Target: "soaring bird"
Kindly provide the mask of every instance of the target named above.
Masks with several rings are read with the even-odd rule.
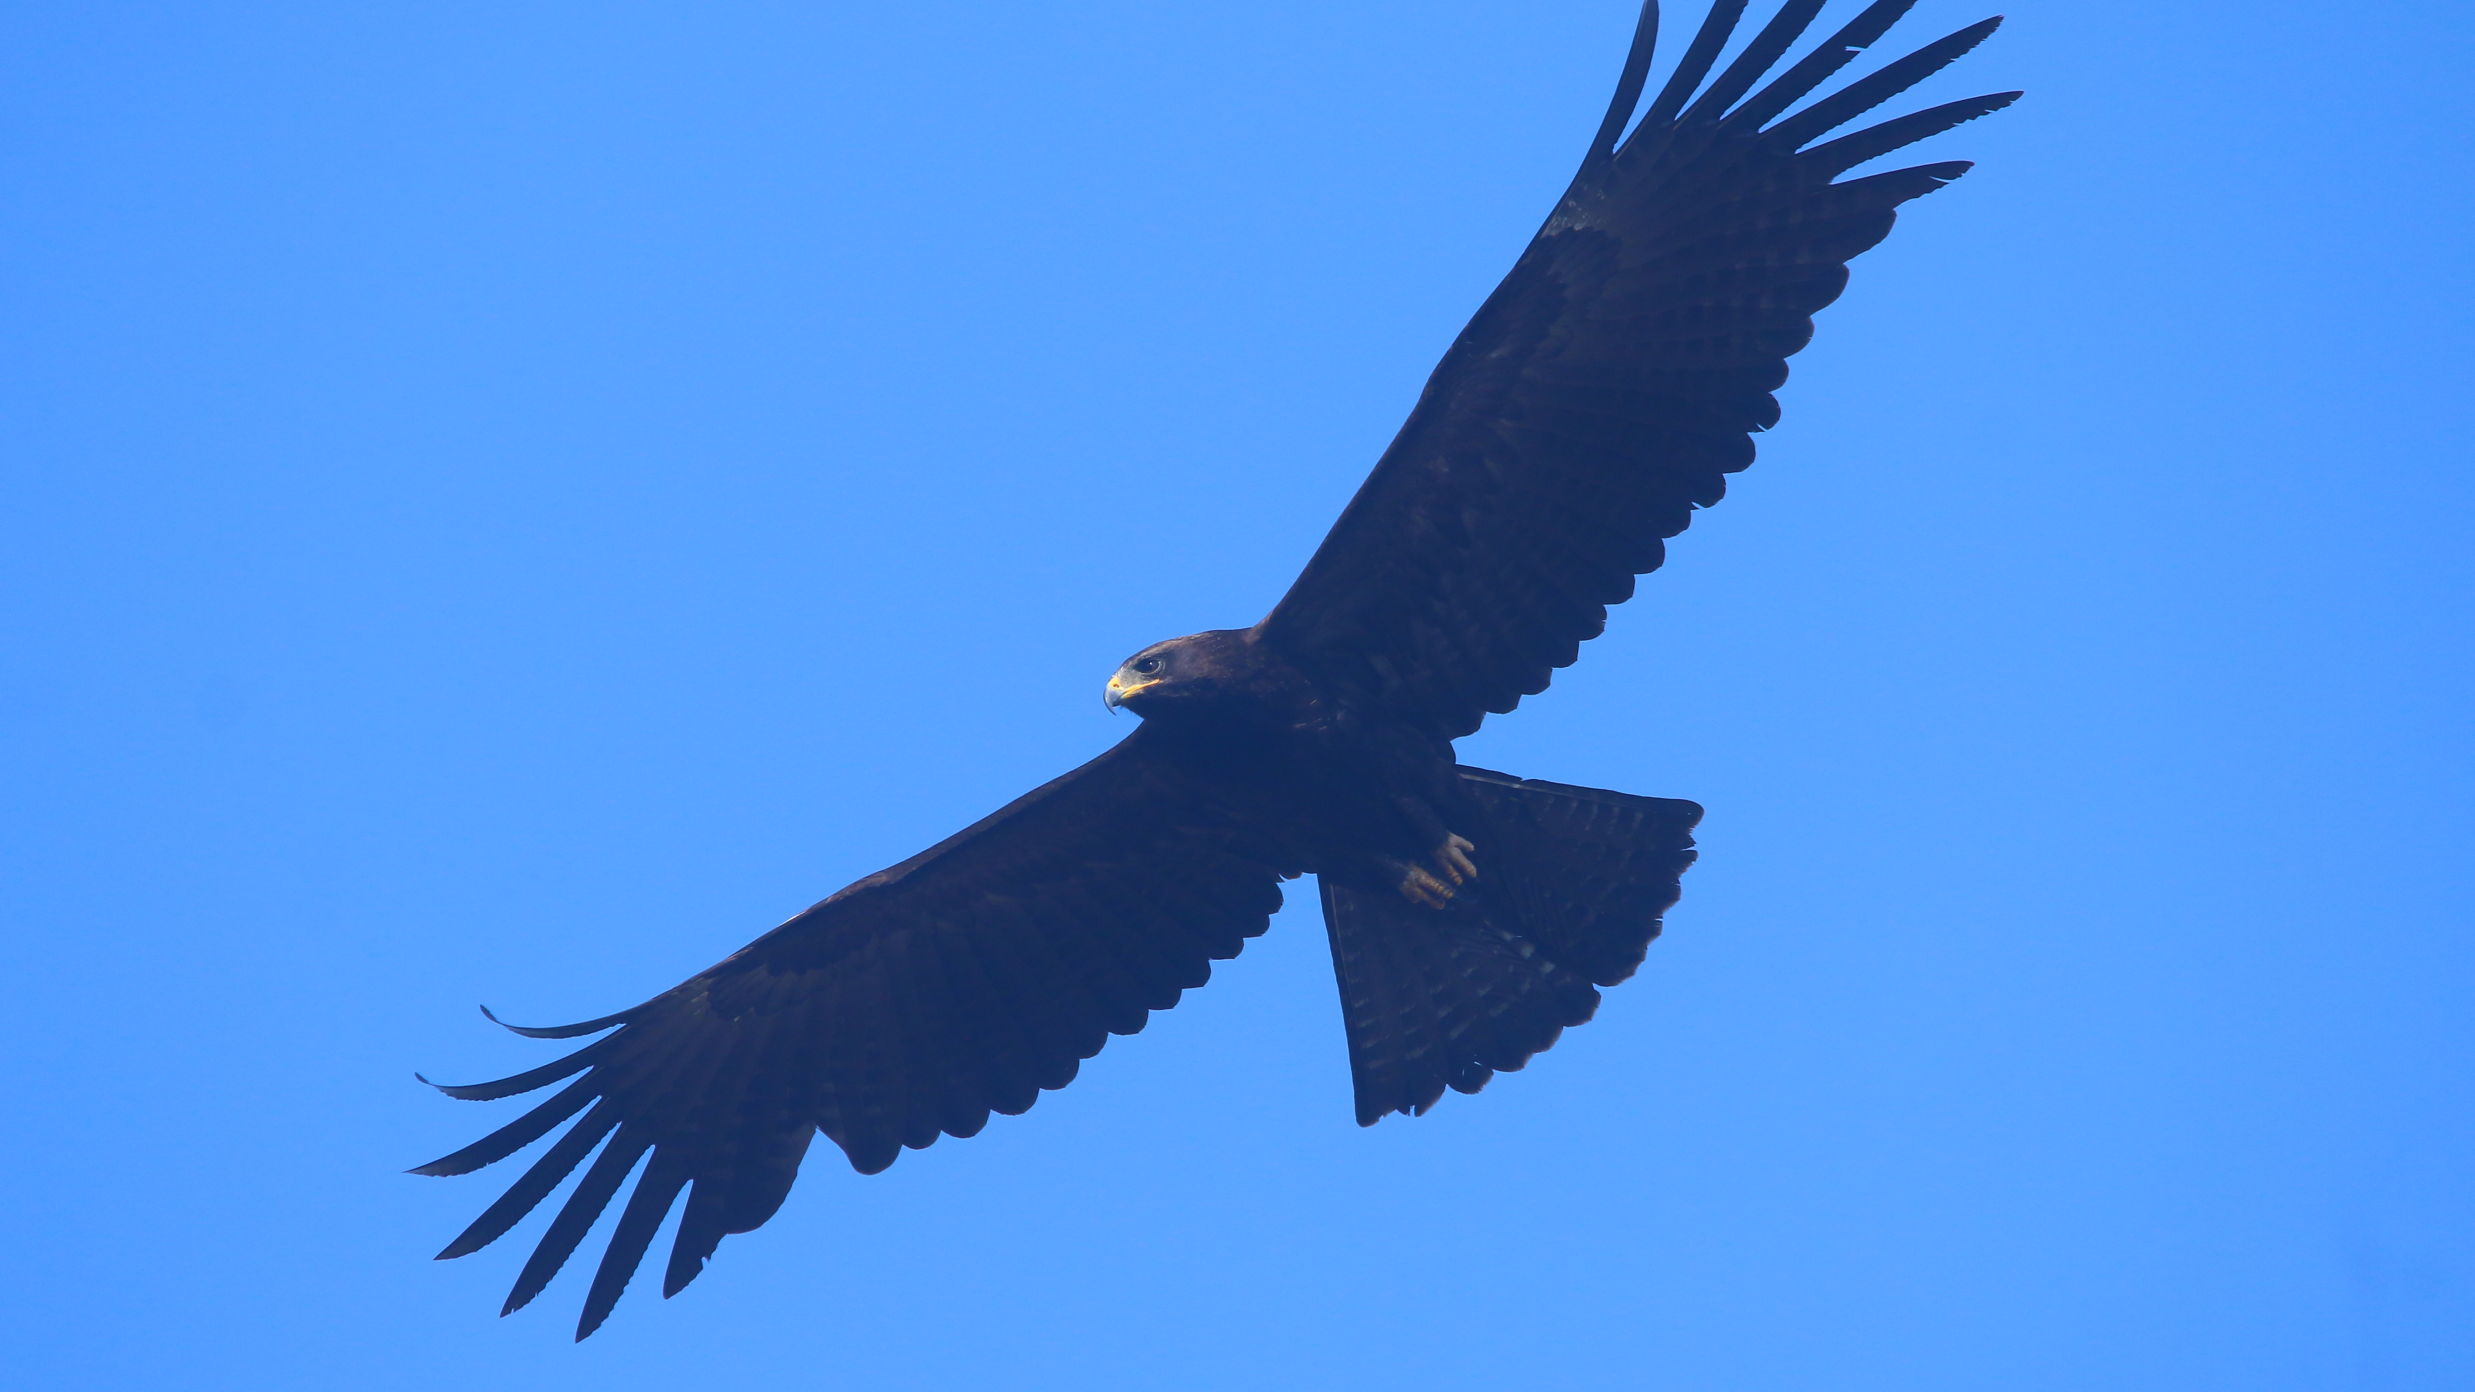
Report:
[[[1843,178],[1853,167],[2008,105],[2018,92],[1954,101],[1832,135],[1980,43],[2000,21],[1973,24],[1801,106],[1914,3],[1878,0],[1765,84],[1824,4],[1790,0],[1720,68],[1746,0],[1718,0],[1646,108],[1659,14],[1644,4],[1614,95],[1572,181],[1522,255],[1446,352],[1404,425],[1286,595],[1257,624],[1169,639],[1134,653],[1108,680],[1105,700],[1142,718],[1117,746],[905,862],[858,880],[690,979],[633,1008],[568,1026],[516,1029],[538,1039],[602,1036],[560,1059],[494,1082],[442,1088],[456,1099],[491,1100],[564,1084],[500,1130],[415,1172],[464,1175],[567,1129],[440,1257],[462,1256],[495,1241],[585,1165],[515,1281],[505,1312],[532,1301],[635,1174],[585,1299],[577,1338],[600,1326],[683,1192],[662,1289],[674,1295],[698,1274],[724,1235],[754,1230],[778,1210],[818,1132],[864,1174],[1064,1086],[1112,1034],[1133,1034],[1268,926],[1286,879],[1317,876],[1345,1019],[1358,1122],[1415,1112],[1526,1063],[1637,968],[1692,859],[1696,804],[1511,777],[1457,764],[1452,742],[1545,688],[1738,469],[1780,415],[1773,395],[1857,256],[1887,236],[1898,208],[1969,169],[1955,160]]]

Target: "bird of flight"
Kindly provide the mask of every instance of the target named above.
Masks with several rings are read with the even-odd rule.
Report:
[[[550,1039],[603,1036],[556,1061],[497,1081],[441,1089],[477,1101],[565,1085],[502,1129],[415,1172],[464,1175],[569,1127],[440,1257],[464,1256],[500,1238],[592,1157],[516,1280],[503,1314],[535,1298],[633,1174],[637,1175],[585,1298],[578,1339],[603,1322],[683,1191],[662,1292],[675,1295],[728,1235],[758,1228],[784,1201],[813,1135],[825,1134],[862,1174],[1064,1086],[1112,1034],[1132,1034],[1266,927],[1288,878],[1316,875],[1340,989],[1359,1123],[1427,1109],[1447,1087],[1467,1093],[1546,1048],[1639,965],[1691,859],[1697,805],[1511,777],[1456,764],[1452,742],[1547,686],[1701,507],[1713,505],[1779,414],[1773,394],[1857,255],[1889,234],[1897,207],[1959,177],[1965,161],[1840,178],[1855,166],[2010,104],[2018,92],[1963,99],[1832,135],[1976,46],[2000,21],[1974,24],[1799,107],[1914,3],[1878,0],[1764,85],[1825,2],[1790,0],[1718,72],[1747,0],[1719,0],[1644,109],[1659,16],[1648,0],[1609,107],[1576,175],[1524,253],[1445,354],[1404,426],[1286,595],[1261,622],[1154,643],[1109,678],[1105,700],[1143,718],[1121,744],[903,863],[858,880],[688,981],[616,1015],[517,1034]]]

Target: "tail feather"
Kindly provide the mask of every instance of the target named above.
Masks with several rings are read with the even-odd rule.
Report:
[[[1390,1112],[1423,1113],[1448,1089],[1475,1093],[1495,1072],[1516,1070],[1596,1011],[1600,987],[1623,981],[1637,968],[1694,857],[1690,831],[1702,813],[1695,804],[1529,780],[1463,767],[1463,785],[1483,825],[1459,829],[1476,842],[1481,877],[1441,911],[1394,896],[1323,882],[1322,895],[1349,1040],[1358,1121],[1367,1126]]]

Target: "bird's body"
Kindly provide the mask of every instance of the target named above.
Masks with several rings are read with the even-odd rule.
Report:
[[[965,1136],[1066,1083],[1111,1034],[1132,1034],[1265,928],[1288,878],[1317,875],[1347,1030],[1359,1122],[1415,1112],[1527,1062],[1637,967],[1691,860],[1695,804],[1513,777],[1457,765],[1452,743],[1544,687],[1752,455],[1792,355],[1846,282],[1846,262],[1888,235],[1897,206],[1955,179],[1967,165],[1942,162],[1842,180],[1851,167],[2006,105],[2016,92],[1949,103],[1822,139],[1972,48],[1994,25],[1975,24],[1799,107],[1913,3],[1879,0],[1764,85],[1823,2],[1791,0],[1719,68],[1746,0],[1717,0],[1668,81],[1643,107],[1658,13],[1646,4],[1615,95],[1577,175],[1517,264],[1446,353],[1405,425],[1285,597],[1260,623],[1154,644],[1118,669],[1107,698],[1144,718],[1126,741],[915,857],[851,884],[689,981],[619,1014],[525,1035],[598,1038],[554,1062],[499,1081],[443,1089],[479,1101],[564,1084],[522,1117],[420,1172],[464,1174],[567,1129],[441,1256],[460,1256],[493,1242],[584,1166],[514,1285],[509,1311],[537,1295],[635,1175],[586,1299],[579,1338],[603,1320],[683,1192],[664,1293],[691,1281],[722,1238],[770,1218],[818,1133],[869,1174],[943,1135]]]
[[[1398,887],[1407,868],[1419,866],[1449,841],[1456,816],[1466,816],[1466,799],[1459,794],[1451,744],[1388,711],[1318,682],[1252,629],[1212,631],[1147,647],[1112,678],[1109,701],[1142,714],[1146,747],[1247,808],[1264,825],[1283,829],[1290,859],[1304,872],[1367,889]]]

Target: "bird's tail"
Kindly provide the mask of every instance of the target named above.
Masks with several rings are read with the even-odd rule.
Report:
[[[1680,876],[1695,858],[1690,832],[1703,813],[1698,804],[1529,780],[1463,766],[1460,776],[1483,825],[1458,829],[1475,842],[1480,875],[1440,912],[1395,894],[1355,890],[1324,880],[1321,891],[1347,1028],[1358,1121],[1368,1126],[1389,1112],[1423,1113],[1447,1088],[1474,1093],[1498,1070],[1515,1070],[1596,1011],[1599,991],[1632,975],[1680,891]]]

